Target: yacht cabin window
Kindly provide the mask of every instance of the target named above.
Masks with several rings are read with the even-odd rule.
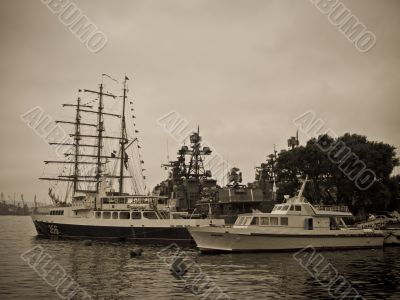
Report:
[[[128,212],[120,212],[120,219],[130,219],[130,213]]]
[[[251,222],[253,217],[249,216],[251,217],[245,217],[245,221],[244,225],[250,225]]]
[[[103,213],[103,219],[110,219],[111,217],[111,212],[107,211],[106,211],[104,212]]]
[[[270,225],[278,225],[278,217],[270,217]]]
[[[95,218],[101,218],[101,212],[95,212]]]
[[[115,204],[116,202],[115,200],[117,199],[113,198],[101,198],[102,203],[105,204]]]
[[[267,226],[271,225],[272,226],[276,226],[280,225],[284,226],[288,226],[288,218],[286,217],[280,217],[282,218],[274,217],[255,217],[252,222],[251,225],[256,225]],[[279,224],[279,220],[280,218],[280,222]]]
[[[293,205],[290,206],[290,211],[294,211],[295,210],[295,206]]]
[[[239,218],[235,221],[235,225],[242,225],[243,220],[244,222],[244,217],[237,217]]]
[[[51,210],[50,213],[50,215],[63,215],[64,213],[64,211],[62,210]]]
[[[118,212],[113,212],[112,215],[112,219],[118,219]]]
[[[284,205],[282,208],[283,211],[287,211],[289,209],[289,205]]]
[[[158,219],[158,218],[155,212],[151,211],[152,212],[145,212],[143,213],[143,217],[149,219]]]
[[[253,217],[252,216],[249,216],[245,217],[239,217],[239,218],[236,222],[235,224],[241,226],[245,226],[250,225]]]
[[[132,212],[131,214],[131,218],[134,219],[141,219],[141,212]]]
[[[295,210],[297,211],[301,211],[301,205],[295,205]]]
[[[253,217],[253,219],[251,223],[251,225],[256,225],[256,226],[260,225],[260,218],[258,217]]]

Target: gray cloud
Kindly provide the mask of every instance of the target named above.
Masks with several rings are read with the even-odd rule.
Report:
[[[167,134],[155,123],[158,118],[173,109],[184,115],[194,128],[199,123],[204,136],[220,154],[229,157],[229,162],[241,168],[248,182],[254,178],[254,166],[262,162],[276,143],[279,149],[286,146],[286,138],[296,132],[291,120],[308,110],[312,110],[339,134],[349,131],[367,135],[371,139],[384,141],[398,147],[400,143],[398,132],[400,46],[398,33],[400,6],[398,1],[357,0],[343,2],[377,35],[377,44],[370,52],[362,54],[308,1],[266,0],[241,1],[237,0],[99,1],[77,1],[77,4],[108,37],[108,45],[100,53],[92,54],[74,37],[40,1],[20,0],[2,0],[0,4],[0,58],[1,81],[0,96],[2,107],[0,113],[2,149],[1,153],[0,190],[6,193],[23,192],[32,199],[34,192],[45,198],[46,184],[37,180],[43,169],[42,161],[50,154],[49,147],[19,120],[20,114],[39,104],[53,117],[62,116],[61,103],[74,100],[78,88],[96,88],[103,72],[121,78],[125,72],[133,79],[130,83],[131,96],[136,99],[137,125],[141,128],[143,152],[147,171],[148,185],[152,186],[164,178],[165,174],[159,166],[165,160]],[[169,137],[170,154],[179,146]]]

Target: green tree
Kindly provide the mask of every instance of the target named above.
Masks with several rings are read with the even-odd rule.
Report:
[[[299,180],[307,175],[310,180],[304,195],[312,202],[319,202],[348,205],[354,213],[366,213],[399,208],[399,176],[392,178],[391,174],[394,168],[399,165],[399,160],[396,156],[395,147],[381,142],[368,141],[366,137],[361,135],[347,133],[335,139],[324,134],[317,139],[311,139],[305,145],[289,150],[280,151],[277,161],[276,167],[279,191],[277,200],[282,200],[284,194],[294,195],[299,187]],[[376,175],[374,183],[364,191],[357,186],[355,179],[365,168],[370,169]]]

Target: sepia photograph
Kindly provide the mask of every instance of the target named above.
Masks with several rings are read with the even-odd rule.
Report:
[[[273,299],[352,299],[400,299],[400,0],[0,0],[0,141],[0,300],[159,299],[174,300]]]

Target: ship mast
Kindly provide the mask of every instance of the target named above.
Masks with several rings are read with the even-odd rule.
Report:
[[[78,182],[87,180],[79,180],[79,165],[81,164],[79,160],[80,152],[79,154],[80,142],[80,134],[81,126],[97,127],[95,124],[81,123],[81,118],[80,113],[82,110],[82,108],[87,108],[89,109],[93,107],[89,105],[81,105],[81,99],[78,95],[77,104],[63,104],[63,107],[76,107],[76,111],[75,122],[61,121],[56,121],[56,123],[70,124],[75,125],[74,144],[64,143],[50,143],[50,145],[56,145],[73,146],[75,151],[74,152],[74,161],[71,163],[74,163],[74,171],[72,176],[67,176],[68,179],[64,179],[58,178],[59,179],[51,178],[40,178],[46,180],[73,181],[73,195],[78,191]],[[53,161],[47,161],[44,163],[70,163],[67,161],[59,161],[61,162]],[[92,147],[92,145],[82,145],[88,147]],[[65,153],[66,157],[70,155],[70,153]],[[58,177],[63,177],[62,175]]]
[[[101,82],[99,92],[90,90],[84,90],[85,92],[97,94],[99,97],[99,103],[97,113],[97,158],[97,165],[95,179],[96,177],[96,193],[98,193],[101,180],[102,168],[103,163],[101,159],[105,157],[102,155],[103,141],[104,135],[103,137],[104,125],[104,115],[111,115],[119,117],[121,116],[105,113],[103,112],[104,108],[103,101],[103,96],[108,96],[116,99],[116,96],[112,94],[106,93],[103,92],[103,84]],[[88,137],[94,137],[90,136],[86,135]],[[109,138],[114,138],[112,137],[106,137]],[[81,136],[83,135],[78,135]]]
[[[119,193],[121,196],[123,192],[124,174],[124,163],[126,159],[125,149],[126,151],[125,144],[127,143],[126,132],[126,121],[125,117],[126,97],[127,89],[126,84],[127,78],[125,75],[124,83],[123,96],[122,115],[121,122],[121,126],[120,155],[120,168],[119,189]]]
[[[81,101],[80,97],[78,97],[77,102],[76,116],[75,133],[75,158],[74,173],[73,192],[74,196],[77,190],[78,185],[79,167],[78,169],[79,163],[79,151],[80,137],[79,139],[80,131],[80,109]]]
[[[99,190],[100,181],[101,173],[101,151],[103,139],[103,133],[104,127],[103,116],[102,111],[103,113],[103,84],[100,84],[99,100],[98,111],[98,127],[97,132],[98,130],[97,147],[97,159],[96,186],[96,192],[100,191]]]
[[[91,105],[87,105],[81,104],[81,99],[79,96],[76,104],[63,104],[63,107],[75,107],[76,109],[75,122],[63,121],[56,121],[56,123],[71,124],[76,126],[73,134],[69,135],[74,138],[74,143],[56,142],[50,142],[49,145],[73,146],[74,153],[65,153],[66,157],[73,155],[74,159],[72,160],[56,161],[45,161],[45,164],[73,164],[74,168],[73,175],[60,175],[55,178],[39,178],[43,180],[54,181],[62,181],[73,182],[73,193],[80,192],[98,193],[100,185],[103,170],[102,170],[105,163],[102,159],[115,158],[120,158],[118,157],[102,155],[103,145],[103,139],[115,139],[120,140],[120,137],[108,136],[103,135],[104,127],[104,115],[120,118],[122,117],[120,115],[104,112],[104,105],[103,101],[105,96],[116,99],[115,95],[109,93],[105,93],[103,84],[100,84],[99,91],[88,90],[84,90],[84,92],[96,94],[99,98],[99,104],[96,112]],[[82,165],[96,165],[96,170],[95,175],[82,176],[78,168]],[[81,113],[91,113],[97,115],[97,124],[85,123],[81,122]],[[91,183],[96,183],[96,190],[82,190],[78,187],[80,182]],[[95,127],[97,131],[97,134],[93,135],[81,133],[81,127],[84,126]],[[96,149],[96,155],[93,155],[80,153],[81,147],[91,147]],[[87,143],[81,143],[81,138],[96,138],[97,140],[95,144]],[[81,157],[95,158],[97,161],[83,161],[79,159]],[[110,177],[117,177],[115,176],[107,176]]]

